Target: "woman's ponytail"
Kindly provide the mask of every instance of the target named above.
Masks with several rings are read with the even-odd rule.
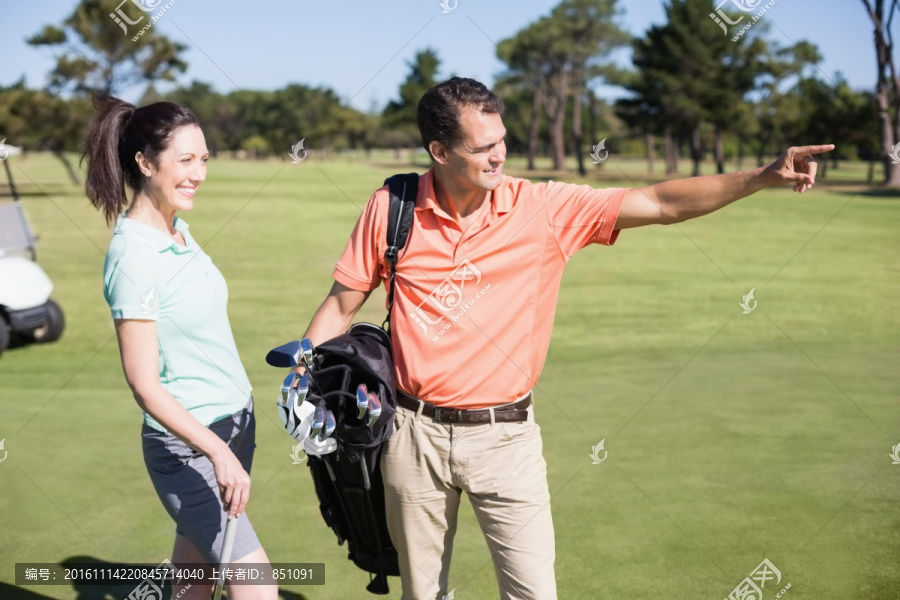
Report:
[[[94,206],[102,211],[107,222],[111,225],[127,204],[124,175],[120,152],[121,141],[136,109],[133,105],[113,97],[104,97],[95,101],[95,115],[90,127],[85,141],[82,161],[87,161],[87,171],[85,187],[87,197]]]

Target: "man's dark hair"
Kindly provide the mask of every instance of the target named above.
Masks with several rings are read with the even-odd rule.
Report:
[[[502,115],[504,110],[503,101],[483,84],[473,79],[454,77],[429,89],[419,101],[417,109],[417,122],[425,149],[429,151],[429,144],[433,141],[437,141],[447,148],[454,146],[459,140],[462,134],[459,118],[461,107],[473,106],[483,113]]]

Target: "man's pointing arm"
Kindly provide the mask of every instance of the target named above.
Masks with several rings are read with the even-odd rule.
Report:
[[[653,224],[668,224],[681,222],[713,212],[737,200],[769,187],[792,183],[794,191],[801,193],[814,185],[817,167],[814,155],[834,150],[834,145],[815,145],[790,148],[769,166],[750,170],[720,175],[673,180],[641,188],[635,188],[628,191],[623,200],[616,224],[614,229],[624,229]]]

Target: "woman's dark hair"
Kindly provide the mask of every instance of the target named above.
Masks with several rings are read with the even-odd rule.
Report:
[[[152,164],[157,165],[158,157],[167,147],[174,133],[178,128],[188,125],[199,125],[198,119],[187,107],[171,102],[158,102],[140,108],[114,97],[106,96],[95,100],[95,115],[87,134],[81,161],[87,161],[86,194],[91,203],[103,212],[108,223],[112,224],[118,215],[128,204],[125,185],[135,192],[142,190],[145,179],[136,162],[135,155],[140,151]]]
[[[433,141],[437,141],[447,148],[454,146],[459,140],[462,134],[459,118],[461,108],[465,106],[474,106],[483,113],[502,115],[504,110],[503,101],[483,84],[473,79],[454,77],[429,89],[420,100],[417,107],[417,122],[425,149],[430,153],[429,144]]]

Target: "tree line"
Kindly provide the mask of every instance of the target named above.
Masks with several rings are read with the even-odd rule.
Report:
[[[840,76],[828,77],[817,66],[823,60],[816,46],[804,40],[784,48],[766,38],[766,21],[757,22],[745,36],[727,36],[713,19],[714,3],[704,0],[670,0],[665,7],[666,23],[653,26],[643,35],[633,39],[617,26],[618,0],[564,0],[549,13],[498,45],[497,55],[507,66],[496,85],[518,116],[518,127],[512,127],[512,146],[525,153],[530,169],[545,139],[556,169],[563,169],[566,156],[576,155],[580,173],[585,173],[584,158],[590,148],[583,142],[583,124],[588,122],[591,144],[607,138],[606,148],[637,154],[636,142],[641,139],[649,170],[654,171],[654,157],[661,155],[667,173],[676,173],[679,157],[688,156],[697,175],[703,158],[711,153],[720,173],[727,157],[734,157],[739,168],[748,155],[762,165],[764,158],[790,145],[818,142],[838,144],[831,157],[876,160],[882,156],[877,127],[878,114],[874,94],[852,90]],[[628,93],[610,109],[597,98],[591,86],[599,82],[619,86]],[[631,69],[617,68],[609,57],[617,48],[632,49]],[[740,15],[729,15],[729,22],[739,22]]]
[[[883,164],[886,185],[900,185],[900,165],[894,165],[889,154],[900,139],[900,82],[893,64],[890,25],[899,0],[862,0],[874,25],[880,79],[872,92],[853,90],[839,75],[827,76],[819,67],[822,57],[815,45],[803,40],[785,47],[770,40],[764,18],[742,35],[729,35],[718,14],[731,24],[747,15],[718,12],[712,0],[669,0],[665,6],[666,22],[634,38],[620,27],[621,6],[617,0],[562,0],[553,9],[497,45],[496,54],[504,66],[493,87],[506,103],[507,147],[511,153],[523,155],[532,170],[538,157],[550,157],[554,170],[565,170],[567,157],[575,156],[578,170],[584,175],[589,151],[602,140],[611,152],[646,158],[650,173],[660,157],[667,173],[676,173],[679,159],[690,159],[696,175],[704,158],[711,155],[720,173],[731,158],[739,168],[750,159],[759,164],[786,146],[814,142],[837,144],[830,160],[857,159],[870,161],[870,178],[877,163]],[[293,83],[275,91],[237,90],[222,94],[199,80],[160,94],[156,84],[173,81],[189,67],[182,57],[186,48],[150,27],[134,42],[110,16],[120,3],[115,0],[82,0],[60,25],[48,25],[28,38],[28,44],[56,49],[58,58],[44,89],[30,89],[21,81],[0,89],[0,132],[8,132],[8,143],[52,152],[61,159],[72,177],[78,177],[64,153],[78,150],[90,115],[93,94],[114,94],[135,85],[146,86],[141,103],[167,98],[188,105],[202,121],[211,153],[240,151],[255,157],[286,154],[289,145],[306,138],[308,147],[324,153],[346,149],[415,148],[421,144],[415,122],[416,103],[426,89],[438,82],[441,60],[433,49],[420,50],[408,64],[408,73],[394,98],[380,111],[362,112],[346,105],[332,89]],[[611,104],[595,92],[600,83],[621,88],[625,97]],[[633,60],[629,68],[617,67],[613,57],[630,48]]]

